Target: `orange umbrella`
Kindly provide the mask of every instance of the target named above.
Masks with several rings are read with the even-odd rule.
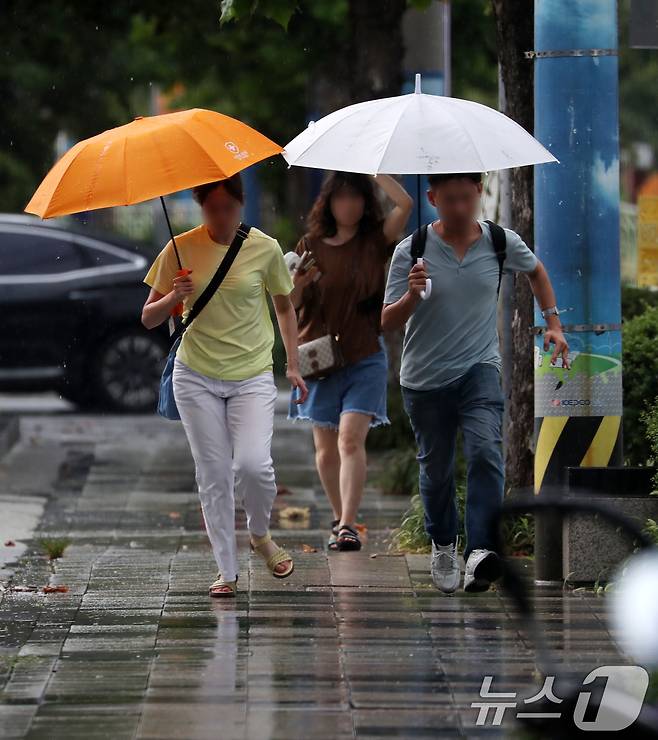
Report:
[[[204,183],[227,178],[255,163],[281,152],[281,147],[244,123],[223,114],[203,109],[191,109],[183,111],[149,117],[138,117],[132,122],[79,142],[63,155],[46,176],[25,208],[26,212],[46,218],[101,208],[133,204],[160,196],[181,274],[183,270],[163,196]]]
[[[104,132],[74,145],[54,166],[41,183],[24,211],[46,218],[100,208],[133,204],[212,181],[227,178],[253,164],[282,151],[281,147],[242,122],[217,112],[200,109],[193,109],[149,117],[139,117],[130,123]]]

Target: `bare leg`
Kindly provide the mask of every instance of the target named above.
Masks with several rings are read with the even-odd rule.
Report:
[[[340,525],[347,525],[354,527],[366,480],[367,464],[365,442],[372,417],[366,414],[351,412],[341,414],[338,438],[338,446],[340,457],[340,487],[342,507]]]
[[[322,485],[332,508],[335,519],[340,520],[342,508],[341,501],[340,478],[341,459],[338,448],[338,432],[330,428],[313,426],[313,435],[316,453],[315,454],[316,465]]]

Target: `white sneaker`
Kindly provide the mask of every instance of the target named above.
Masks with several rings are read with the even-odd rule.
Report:
[[[470,554],[466,563],[464,581],[464,591],[469,592],[480,592],[487,591],[492,583],[497,580],[502,576],[502,562],[499,556],[493,551],[485,549],[475,549]]]
[[[452,593],[456,591],[459,586],[460,578],[460,572],[457,549],[458,545],[458,538],[455,542],[444,546],[438,546],[432,541],[431,574],[434,583],[438,589],[445,593]]]

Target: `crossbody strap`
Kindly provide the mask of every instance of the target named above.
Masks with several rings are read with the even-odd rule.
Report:
[[[209,301],[212,296],[217,290],[224,279],[249,233],[251,227],[241,222],[237,230],[234,238],[227,252],[221,261],[216,272],[201,294],[194,303],[186,320],[182,322],[182,328],[181,335],[190,325]]]

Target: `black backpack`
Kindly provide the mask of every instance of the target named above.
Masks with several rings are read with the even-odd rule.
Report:
[[[499,272],[497,293],[499,295],[503,271],[503,266],[506,256],[506,235],[504,229],[499,225],[489,220],[484,221],[489,225],[495,252],[498,262],[499,268]],[[423,256],[425,249],[428,225],[426,223],[414,231],[412,237],[411,248],[412,266],[417,263],[417,259]]]

